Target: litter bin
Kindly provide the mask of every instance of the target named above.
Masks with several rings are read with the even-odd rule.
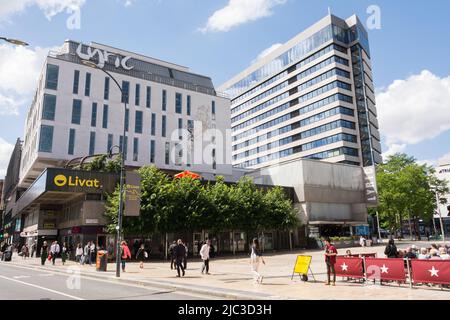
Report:
[[[96,270],[99,271],[107,271],[108,255],[107,251],[103,250],[99,250],[97,253],[96,262]]]

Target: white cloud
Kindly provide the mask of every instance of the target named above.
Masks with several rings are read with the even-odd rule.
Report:
[[[426,165],[434,167],[437,165],[437,161],[435,160],[431,160],[427,159],[429,160],[421,160],[415,161],[418,163],[416,164],[422,165],[426,164]]]
[[[253,64],[257,62],[267,56],[274,51],[279,48],[279,47],[283,45],[281,43],[278,43],[274,44],[268,48],[262,51],[257,57],[257,58],[252,61],[251,64]]]
[[[271,9],[276,6],[286,3],[286,0],[229,0],[228,5],[223,8],[216,11],[208,19],[208,21],[205,27],[200,29],[203,33],[210,32],[225,32],[230,30],[230,29],[246,22],[253,21],[272,15],[273,13]]]
[[[450,77],[441,78],[431,73],[430,71],[424,70],[420,74],[411,76],[405,80],[396,80],[386,89],[382,92],[378,93],[376,97],[377,101],[378,117],[380,124],[380,129],[390,150],[385,153],[390,153],[394,150],[403,150],[407,145],[419,143],[423,141],[435,138],[450,129]]]
[[[391,144],[386,152],[383,153],[382,156],[384,160],[387,160],[388,157],[396,154],[397,153],[401,153],[405,150],[407,145],[405,144]]]
[[[0,136],[0,178],[3,178],[6,174],[6,172],[12,152],[14,148],[14,145],[9,143],[2,138]]]
[[[450,164],[450,152],[444,155],[440,158],[439,157],[438,162],[441,166],[442,165]]]
[[[31,100],[33,94],[37,86],[37,81],[42,69],[45,58],[50,50],[57,50],[57,47],[47,48],[43,48],[37,47],[33,49],[24,47],[2,44],[0,48],[0,115],[18,115],[20,106]]]
[[[22,12],[26,10],[26,8],[31,6],[36,5],[43,11],[47,19],[51,20],[52,17],[62,12],[66,11],[70,11],[79,10],[84,4],[86,0],[0,0],[0,22],[5,21],[9,21],[10,17],[14,15]]]

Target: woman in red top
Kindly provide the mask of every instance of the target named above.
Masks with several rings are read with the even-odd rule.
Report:
[[[332,272],[333,274],[333,281],[332,285],[335,286],[336,278],[335,266],[336,262],[337,251],[335,247],[330,243],[330,239],[326,237],[325,242],[325,260],[327,268],[327,281],[324,285],[330,285],[330,277]]]
[[[125,241],[122,241],[121,244],[121,257],[122,267],[122,271],[125,272],[125,268],[126,260],[131,258],[131,253]]]

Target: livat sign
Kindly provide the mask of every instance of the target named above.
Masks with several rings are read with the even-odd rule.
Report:
[[[95,48],[88,47],[87,54],[82,53],[82,44],[80,43],[76,51],[77,56],[84,60],[90,60],[97,55],[98,57],[98,61],[97,68],[104,68],[105,62],[109,61],[110,56],[116,56],[115,65],[116,69],[117,68],[121,67],[126,70],[130,70],[134,68],[133,66],[128,66],[127,63],[131,56],[128,56],[121,59],[116,55],[110,53],[105,50],[102,50]]]

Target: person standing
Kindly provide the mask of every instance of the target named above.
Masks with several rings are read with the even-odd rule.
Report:
[[[336,279],[336,275],[335,268],[337,252],[336,248],[332,245],[329,238],[325,238],[325,260],[327,268],[327,281],[324,285],[330,285],[331,275],[332,273],[333,275],[333,279],[332,286],[335,286]]]
[[[26,259],[27,258],[29,254],[29,250],[27,244],[24,244],[21,249],[22,257],[24,259]]]
[[[263,277],[259,272],[262,262],[265,266],[265,262],[262,256],[262,253],[260,247],[258,238],[254,238],[252,242],[251,251],[251,269],[253,276],[254,274],[254,279],[255,283],[262,283],[263,279]]]
[[[81,243],[78,243],[75,254],[76,254],[75,259],[75,261],[81,264],[82,264],[82,258],[84,250],[83,249]]]
[[[51,251],[52,264],[55,265],[55,263],[57,256],[60,252],[60,247],[57,241],[54,241],[52,245],[51,244],[50,253]]]
[[[387,257],[388,258],[398,258],[399,256],[399,254],[397,248],[394,243],[394,239],[390,239],[387,246],[386,247],[384,253]]]
[[[86,262],[90,263],[90,242],[88,242],[84,248],[84,250],[82,260],[82,264],[83,266]]]
[[[177,246],[177,242],[176,241],[172,241],[174,242],[169,246],[169,253],[171,261],[171,270],[172,270],[177,267],[176,266],[175,260],[176,262],[175,253],[175,247]]]
[[[201,247],[200,252],[201,259],[203,260],[203,265],[201,271],[202,275],[206,270],[206,274],[210,275],[209,270],[209,261],[210,257],[211,241],[209,240],[207,240],[205,244]]]
[[[91,240],[90,251],[90,265],[92,265],[92,262],[96,263],[96,246],[94,242],[92,241]]]
[[[47,260],[48,254],[48,246],[47,241],[44,241],[40,251],[41,265],[45,265],[45,261]]]
[[[140,268],[143,269],[144,267],[144,261],[147,257],[148,255],[146,251],[145,250],[145,245],[143,244],[142,243],[139,249],[138,249],[136,254],[136,258],[140,263]]]
[[[127,259],[131,259],[131,254],[130,250],[125,241],[122,241],[121,244],[121,255],[122,271],[125,272],[126,262]]]
[[[37,242],[33,241],[30,248],[31,250],[31,252],[30,257],[33,258],[36,251],[36,243]]]
[[[185,269],[183,265],[183,263],[187,253],[186,252],[186,248],[182,242],[182,240],[178,238],[177,245],[174,249],[174,253],[176,262],[177,273],[177,277],[180,277],[180,268],[182,271],[182,276],[185,276]]]
[[[68,257],[68,248],[66,243],[64,242],[62,246],[61,251],[62,264],[65,265],[65,263]]]

